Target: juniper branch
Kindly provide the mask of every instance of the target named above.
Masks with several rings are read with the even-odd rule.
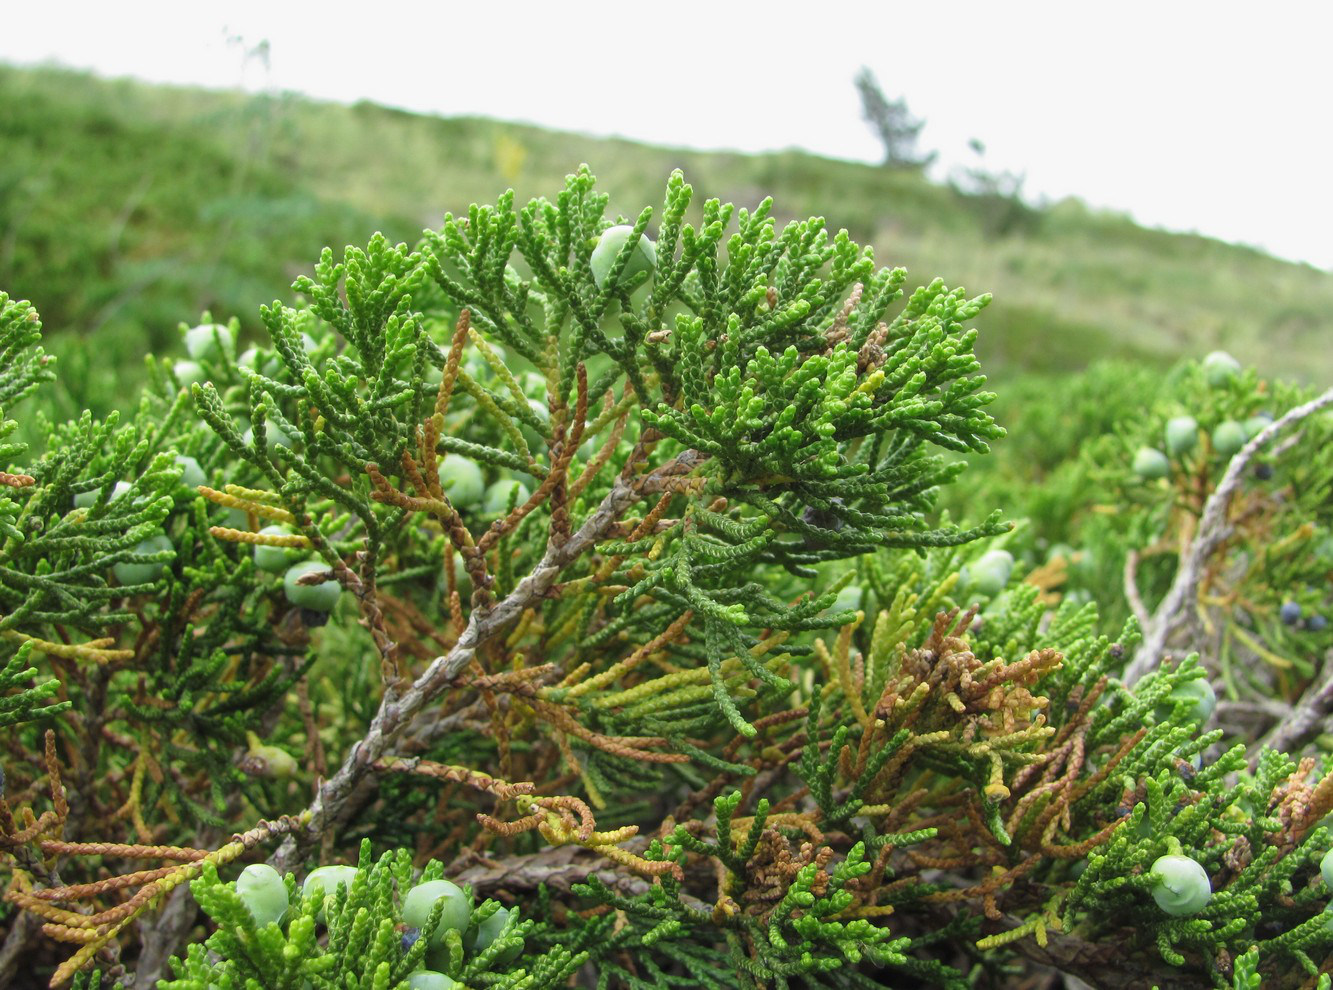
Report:
[[[1313,686],[1306,690],[1298,705],[1281,716],[1272,730],[1252,748],[1252,763],[1256,761],[1260,752],[1265,748],[1281,751],[1291,751],[1305,737],[1320,728],[1333,704],[1333,655],[1326,655],[1324,676],[1317,687]]]
[[[354,791],[422,709],[449,687],[472,659],[481,645],[516,620],[523,611],[544,598],[564,568],[606,537],[629,506],[701,464],[707,456],[688,449],[672,461],[634,480],[621,475],[595,511],[567,541],[549,544],[542,559],[508,596],[488,608],[474,608],[458,641],[447,654],[437,657],[409,688],[397,697],[385,697],[364,736],[353,744],[339,770],[322,785],[308,809],[308,824],[302,833],[289,835],[269,860],[280,871],[292,868],[302,847],[319,840],[330,827],[335,827]]]
[[[1292,409],[1258,433],[1233,456],[1222,479],[1205,504],[1197,533],[1182,558],[1177,575],[1169,591],[1153,614],[1133,659],[1121,676],[1125,685],[1132,685],[1159,664],[1168,645],[1196,613],[1193,607],[1207,563],[1232,533],[1227,514],[1232,500],[1239,489],[1250,462],[1267,444],[1285,430],[1333,403],[1333,389],[1329,389],[1314,399]]]

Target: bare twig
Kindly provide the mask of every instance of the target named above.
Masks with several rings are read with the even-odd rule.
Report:
[[[175,954],[193,926],[197,915],[196,903],[187,885],[181,885],[171,892],[160,915],[152,919],[144,919],[141,927],[142,949],[136,965],[133,986],[137,988],[155,988],[171,956]]]
[[[616,863],[581,846],[563,845],[545,848],[534,854],[510,856],[498,861],[488,860],[451,874],[457,882],[469,884],[480,896],[489,896],[499,889],[514,892],[535,892],[543,885],[567,893],[573,883],[585,883],[594,874],[611,889],[626,897],[639,896],[650,888],[651,880],[619,868]],[[686,906],[696,910],[711,910],[712,906],[684,893],[680,899]],[[648,846],[648,839],[640,837],[623,844],[623,849],[640,852]]]
[[[1257,697],[1238,701],[1220,700],[1216,707],[1218,722],[1225,722],[1229,716],[1249,716],[1268,720],[1285,719],[1291,716],[1293,709],[1291,704],[1279,700]]]
[[[1264,748],[1292,753],[1305,736],[1318,730],[1326,715],[1333,706],[1333,658],[1325,656],[1324,675],[1319,687],[1306,690],[1297,706],[1281,719],[1263,740],[1252,748],[1249,754],[1252,766]]]
[[[1138,549],[1131,549],[1127,555],[1124,568],[1123,579],[1124,594],[1129,605],[1141,628],[1147,628],[1150,618],[1137,587],[1136,574],[1140,557]]]
[[[0,986],[8,987],[18,972],[18,967],[41,930],[42,919],[36,915],[21,911],[12,920],[9,932],[0,948]]]
[[[1127,687],[1158,666],[1171,639],[1194,614],[1199,587],[1207,562],[1233,532],[1227,518],[1231,500],[1239,489],[1246,470],[1254,456],[1281,432],[1323,408],[1333,405],[1333,389],[1329,389],[1313,400],[1290,410],[1255,436],[1232,458],[1222,479],[1205,504],[1195,538],[1182,556],[1178,573],[1168,593],[1144,627],[1144,636],[1132,662],[1126,668],[1122,679]]]

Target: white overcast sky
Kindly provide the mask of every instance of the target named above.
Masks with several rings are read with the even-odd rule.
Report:
[[[417,111],[491,116],[599,135],[617,135],[668,145],[753,151],[795,146],[833,157],[875,161],[880,148],[862,121],[852,79],[859,65],[869,65],[890,97],[901,96],[926,123],[922,144],[940,150],[943,167],[971,161],[968,139],[984,141],[989,167],[1026,173],[1026,192],[1055,199],[1075,194],[1093,205],[1127,211],[1143,224],[1197,231],[1333,270],[1333,4],[1322,2],[992,2],[733,2],[692,0],[470,3],[228,2],[0,2],[0,61],[30,64],[51,60],[109,75],[219,87],[274,88],[337,101],[369,100]],[[228,34],[271,45],[270,70],[245,60]]]

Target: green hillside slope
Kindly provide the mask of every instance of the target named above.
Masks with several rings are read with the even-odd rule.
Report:
[[[308,268],[323,245],[362,242],[373,228],[405,240],[511,185],[524,197],[552,193],[581,161],[591,162],[616,205],[653,201],[668,170],[681,166],[703,199],[716,196],[746,205],[770,193],[794,216],[823,210],[830,225],[876,246],[881,262],[905,265],[920,282],[941,271],[973,290],[994,292],[978,349],[990,373],[1069,370],[1103,355],[1165,363],[1179,355],[1223,347],[1265,372],[1323,381],[1333,377],[1333,355],[1324,344],[1333,325],[1333,274],[1200,237],[1162,233],[1067,202],[1043,211],[1009,237],[988,235],[984,205],[914,175],[794,152],[755,156],[667,149],[479,119],[428,117],[365,104],[348,107],[289,97],[258,97],[105,80],[61,70],[0,69],[0,286],[37,304],[49,328],[95,338],[100,369],[135,363],[145,347],[175,346],[174,326],[205,308],[254,326],[259,303],[290,294],[285,280]]]

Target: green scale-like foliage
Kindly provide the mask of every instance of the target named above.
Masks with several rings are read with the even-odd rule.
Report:
[[[325,497],[353,516],[344,536],[366,541],[362,581],[426,567],[428,550],[403,529],[400,509],[373,502],[363,468],[375,462],[395,486],[409,483],[397,470],[404,452],[416,452],[416,432],[447,355],[429,336],[458,307],[467,306],[482,360],[462,366],[438,450],[466,455],[504,477],[508,471],[547,482],[570,429],[578,366],[587,366],[590,402],[607,397],[607,412],[592,417],[582,435],[593,451],[616,418],[638,405],[644,424],[666,436],[646,453],[649,469],[691,450],[702,463],[672,510],[682,520],[664,538],[603,544],[602,552],[624,557],[628,585],[583,645],[594,649],[610,637],[652,638],[663,618],[691,608],[707,632],[702,647],[718,708],[742,733],[749,730],[721,664],[734,655],[770,689],[784,689],[786,681],[749,657],[758,630],[833,628],[844,615],[820,614],[830,603],[813,597],[792,605],[777,586],[753,580],[756,565],[778,563],[800,576],[813,562],[848,558],[876,546],[923,546],[960,542],[997,530],[994,520],[976,529],[932,528],[926,521],[933,491],[959,470],[926,453],[931,443],[952,450],[985,449],[985,439],[1003,435],[980,408],[988,401],[971,349],[977,334],[963,325],[985,305],[935,282],[915,292],[900,314],[887,316],[906,273],[875,269],[870,252],[812,219],[777,231],[766,204],[738,216],[738,230],[722,245],[733,208],[708,202],[699,228],[684,222],[691,190],[677,174],[668,185],[651,288],[636,293],[646,274],[595,290],[587,267],[606,204],[586,170],[572,177],[556,204],[538,200],[516,213],[510,199],[446,222],[416,253],[378,239],[336,263],[327,251],[314,274],[295,285],[312,300],[308,311],[270,306],[263,315],[286,374],[278,378],[245,370],[246,387],[233,399],[205,384],[197,393],[202,413],[236,455],[256,467],[286,507],[312,518]],[[501,546],[488,580],[503,594],[534,560],[532,534],[548,510],[540,505]],[[299,340],[312,318],[348,342],[338,355],[307,357]],[[571,507],[574,530],[606,494],[613,479],[604,471]],[[517,377],[495,357],[496,343],[536,369]],[[270,421],[297,442],[291,447],[265,447],[262,428]],[[518,378],[538,382],[547,416],[536,413]],[[594,616],[568,616],[555,609],[547,627],[573,621],[586,630]],[[621,436],[625,455],[640,434],[637,425]],[[253,441],[244,444],[240,418],[251,421]],[[700,727],[684,714],[675,734]],[[351,486],[329,482],[339,470],[353,478]],[[395,556],[399,567],[376,568],[382,556]],[[644,211],[634,229],[644,230],[652,211]],[[631,607],[646,594],[657,607]]]
[[[1317,396],[1319,389],[1262,379],[1250,368],[1213,382],[1203,361],[1182,363],[1168,375],[1114,363],[1098,363],[1084,373],[1055,380],[1033,377],[1006,390],[994,413],[1013,435],[996,457],[974,458],[968,484],[946,491],[943,501],[956,511],[978,498],[1018,507],[1029,522],[1007,544],[1048,589],[1083,600],[1097,600],[1106,618],[1119,622],[1133,613],[1134,603],[1126,593],[1126,559],[1133,553],[1133,589],[1149,614],[1163,601],[1197,530],[1204,507],[1232,464],[1233,448],[1218,449],[1216,440],[1230,431],[1251,440],[1271,420]],[[1232,496],[1228,517],[1236,523],[1202,567],[1198,607],[1212,620],[1204,627],[1208,643],[1171,640],[1182,652],[1202,648],[1220,696],[1234,702],[1258,695],[1293,701],[1317,679],[1323,656],[1333,642],[1333,601],[1327,592],[1333,569],[1333,447],[1333,421],[1326,408],[1273,438],[1253,454]],[[1192,447],[1167,456],[1166,423],[1184,415],[1194,418],[1199,429]],[[1135,457],[1144,448],[1158,451],[1166,463],[1166,477],[1143,477],[1134,470]],[[1298,620],[1284,622],[1281,610],[1286,603],[1299,607]]]
[[[140,799],[150,806],[165,798],[188,818],[219,826],[226,822],[228,797],[241,787],[265,810],[278,811],[261,793],[262,783],[237,770],[234,757],[265,710],[281,699],[308,664],[295,652],[289,661],[274,663],[272,657],[290,651],[274,635],[267,620],[265,588],[255,583],[250,557],[212,539],[208,528],[231,520],[182,483],[184,457],[194,458],[209,478],[221,474],[227,449],[195,417],[190,397],[160,368],[156,385],[145,393],[131,422],[122,426],[114,415],[99,423],[90,416],[50,427],[45,452],[22,468],[32,483],[3,488],[4,519],[13,521],[0,544],[0,644],[8,659],[7,677],[24,669],[27,659],[45,653],[70,661],[59,680],[66,699],[58,707],[94,705],[107,723],[180,773],[151,774]],[[40,325],[29,307],[4,301],[4,393],[15,400],[51,376],[37,343]],[[80,774],[87,787],[134,755],[108,744]],[[6,699],[16,710],[54,690],[53,682],[35,693]],[[139,549],[140,542],[164,536],[168,547]],[[8,459],[26,451],[12,445],[2,451]],[[137,573],[119,566],[157,564]]]
[[[1056,391],[1032,399],[1049,491],[1016,501],[1030,518],[1012,530],[989,509],[1022,488],[1010,468],[958,485],[966,461],[1001,437],[973,348],[986,302],[936,280],[907,293],[907,276],[815,218],[778,225],[770,205],[695,204],[681,174],[670,177],[661,209],[614,217],[585,167],[551,200],[474,207],[408,246],[381,237],[321,260],[293,286],[302,300],[261,309],[267,341],[239,355],[235,321],[194,336],[192,362],[148,360],[149,385],[132,417],[55,424],[19,484],[0,486],[0,718],[35,757],[37,726],[56,725],[71,759],[72,803],[57,823],[67,837],[212,846],[241,823],[273,818],[227,855],[280,831],[289,911],[259,927],[220,860],[198,866],[189,889],[208,919],[172,965],[165,990],[402,990],[421,964],[474,988],[845,988],[994,985],[1036,944],[1090,978],[1084,960],[1110,945],[1145,982],[1166,974],[1217,986],[1284,985],[1318,970],[1331,944],[1316,867],[1329,842],[1327,763],[1245,751],[1202,722],[1194,701],[1214,658],[1184,650],[1127,688],[1117,680],[1141,636],[1117,589],[1127,548],[1177,532],[1221,467],[1206,447],[1156,488],[1127,480],[1123,455],[1154,425],[1128,421],[1142,403]],[[30,308],[3,301],[0,410],[48,378]],[[467,887],[470,920],[431,948],[402,917],[409,888],[447,875]],[[1277,537],[1303,545],[1324,535],[1325,454],[1290,470]],[[1188,918],[1158,908],[1152,864],[1164,854],[1192,857],[1211,879],[1212,900]],[[1252,616],[1271,623],[1275,579],[1295,581],[1309,610],[1319,607],[1318,563],[1291,563],[1255,544]],[[365,836],[353,884],[318,903],[299,894],[315,855],[344,855]],[[1089,453],[1048,449],[1062,402],[1105,434]],[[65,857],[60,883],[131,873],[162,848],[145,844],[111,866]],[[1252,412],[1257,385],[1244,376],[1208,399],[1200,421]],[[1079,525],[1090,537],[1061,571],[1043,553]],[[317,560],[310,598],[283,582],[287,562]],[[473,950],[500,902],[518,906],[490,948]],[[609,226],[630,228],[615,258],[593,251]],[[6,793],[40,793],[41,773],[25,767]],[[120,582],[117,565],[161,565],[147,581]],[[90,744],[63,709],[97,713]],[[1111,491],[1123,496],[1122,513],[1092,508]],[[655,237],[655,265],[642,265],[642,235]],[[1153,601],[1170,570],[1145,577]],[[187,488],[191,458],[207,484]],[[1193,371],[1170,387],[1203,388]],[[153,535],[171,549],[136,552]]]
[[[487,947],[473,951],[479,928],[500,906],[492,900],[474,906],[466,930],[449,929],[438,947],[419,933],[439,927],[444,904],[436,904],[421,931],[402,921],[402,901],[412,886],[440,878],[443,868],[434,860],[417,873],[406,850],[387,853],[372,862],[368,844],[363,844],[358,871],[353,882],[308,898],[290,875],[286,880],[288,908],[280,920],[259,926],[234,884],[223,883],[211,866],[191,885],[195,899],[220,928],[206,943],[194,945],[179,965],[177,978],[160,982],[161,990],[239,990],[262,986],[266,990],[333,990],[406,990],[409,975],[428,966],[464,985],[485,985],[506,990],[539,990],[564,986],[587,955],[558,948],[511,964],[508,956],[521,948],[534,922],[512,915]]]

